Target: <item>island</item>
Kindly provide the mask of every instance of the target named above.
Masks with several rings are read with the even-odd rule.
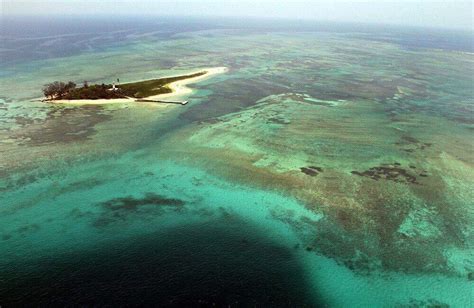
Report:
[[[117,78],[117,83],[107,84],[90,84],[85,81],[81,87],[72,81],[66,82],[57,81],[47,84],[43,87],[44,101],[54,103],[79,104],[101,104],[116,103],[139,102],[178,104],[186,104],[188,101],[176,101],[162,100],[168,97],[189,94],[192,90],[186,87],[186,85],[200,81],[213,75],[226,72],[228,68],[222,67],[210,68],[184,75],[175,76],[125,83],[120,83]]]

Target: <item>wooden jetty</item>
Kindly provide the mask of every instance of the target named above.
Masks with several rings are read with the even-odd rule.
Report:
[[[159,103],[172,104],[176,104],[185,105],[190,101],[167,101],[159,100],[141,99],[137,99],[134,101],[139,102],[146,102]]]

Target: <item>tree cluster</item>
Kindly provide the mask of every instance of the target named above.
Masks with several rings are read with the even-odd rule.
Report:
[[[111,85],[102,84],[98,85],[92,84],[94,85],[85,85],[82,87],[73,89],[63,96],[64,99],[108,99],[121,98],[125,97],[122,92],[118,88],[115,92],[111,90]]]
[[[111,91],[111,85],[102,84],[100,85],[89,85],[85,80],[83,87],[76,87],[76,83],[69,81],[68,83],[57,81],[47,84],[43,88],[43,92],[46,97],[51,100],[62,99],[66,99],[70,100],[75,99],[106,99],[121,98],[125,97],[121,90]]]
[[[61,99],[71,90],[76,88],[76,84],[74,82],[70,81],[68,83],[57,81],[47,84],[43,87],[43,92],[45,96],[46,97],[50,99]]]

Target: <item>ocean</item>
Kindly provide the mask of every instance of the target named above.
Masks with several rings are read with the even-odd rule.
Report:
[[[259,20],[105,16],[97,17],[20,18],[2,17],[0,24],[0,305],[97,305],[353,307],[472,307],[474,270],[473,211],[474,158],[473,152],[473,34],[468,32],[375,25],[322,23],[272,19]],[[194,72],[203,68],[227,66],[228,72],[189,86],[195,91],[178,99],[190,100],[187,106],[125,104],[88,106],[51,105],[40,101],[42,85],[56,80],[97,83],[126,82]]]

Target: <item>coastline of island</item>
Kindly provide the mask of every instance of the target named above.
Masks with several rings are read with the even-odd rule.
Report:
[[[163,87],[167,88],[167,92],[154,95],[138,97],[133,97],[129,96],[121,98],[76,99],[50,99],[44,98],[43,101],[54,104],[81,105],[94,105],[117,104],[125,104],[132,103],[136,104],[169,105],[164,100],[185,95],[188,95],[192,93],[193,89],[187,87],[187,85],[199,82],[209,78],[215,75],[224,73],[228,71],[228,67],[215,67],[211,68],[206,68],[189,74],[176,76],[166,76],[154,80],[156,81],[167,79],[174,79],[189,76],[189,78],[181,79],[164,84]],[[140,81],[125,83],[117,85],[118,88],[131,84],[136,84],[148,82],[153,80],[142,80]],[[176,102],[170,102],[170,104],[176,104]]]

